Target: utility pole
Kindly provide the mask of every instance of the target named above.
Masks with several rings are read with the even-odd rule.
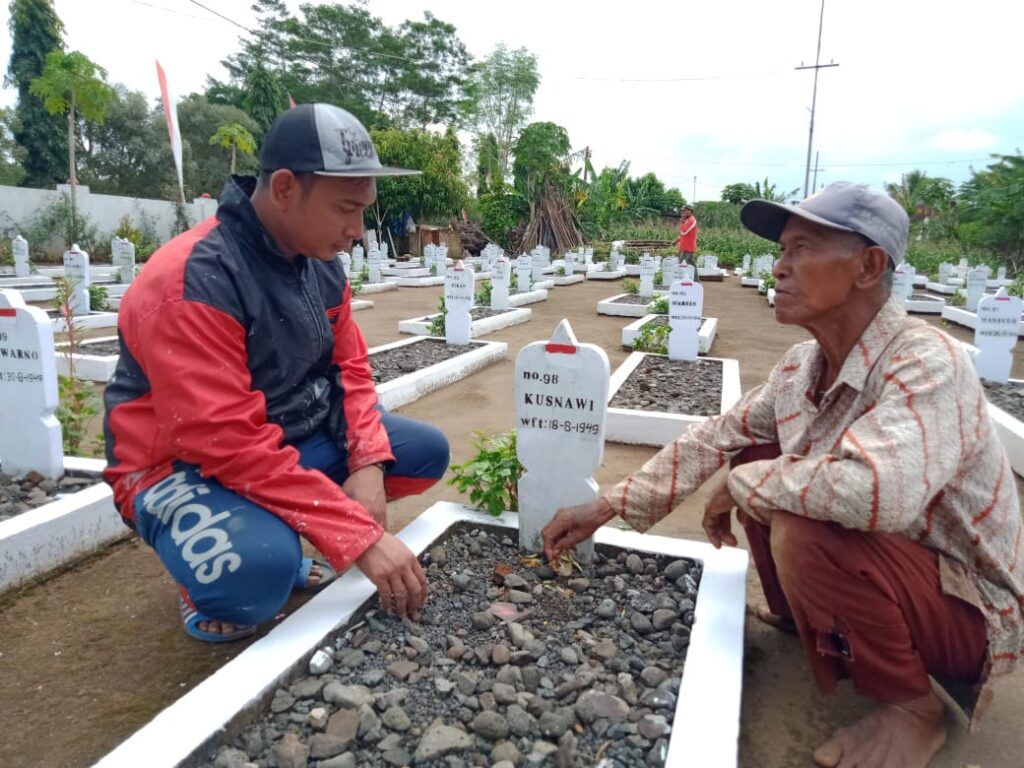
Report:
[[[816,58],[814,66],[799,66],[794,69],[799,70],[814,69],[814,82],[812,96],[812,102],[805,172],[804,197],[808,197],[808,189],[810,181],[810,169],[811,153],[813,142],[814,122],[815,116],[818,75],[820,69],[840,66],[833,62],[824,65],[820,64],[821,41],[825,0],[822,0],[819,21],[819,27]]]
[[[697,177],[698,176],[694,175],[693,180],[693,193],[691,201],[691,205],[696,203],[696,189]]]
[[[811,188],[812,193],[817,191],[817,180],[819,169],[819,159],[820,153],[817,149],[815,152],[815,162],[813,176],[813,180]]]

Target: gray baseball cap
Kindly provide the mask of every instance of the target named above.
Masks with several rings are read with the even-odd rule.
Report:
[[[812,222],[841,231],[857,233],[884,249],[894,267],[898,267],[904,260],[909,233],[909,219],[903,208],[887,194],[875,191],[864,185],[847,182],[833,182],[795,206],[764,200],[753,200],[744,205],[740,213],[741,222],[753,232],[777,243],[790,217],[795,215]]]
[[[300,104],[284,112],[272,123],[263,140],[260,162],[260,170],[269,172],[285,169],[298,173],[314,173],[318,175],[342,177],[365,177],[413,175],[422,173],[417,170],[383,166],[380,162],[369,133],[357,118],[343,108],[323,103]]]

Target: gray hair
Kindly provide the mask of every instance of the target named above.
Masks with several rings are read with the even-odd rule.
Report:
[[[892,260],[887,260],[887,266],[882,278],[883,285],[888,293],[891,293],[894,277],[895,269]]]

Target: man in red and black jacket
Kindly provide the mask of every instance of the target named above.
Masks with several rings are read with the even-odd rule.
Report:
[[[417,610],[426,597],[426,578],[411,550],[386,531],[386,500],[424,491],[441,477],[448,464],[448,443],[437,428],[383,411],[378,404],[365,342],[351,315],[351,291],[336,255],[362,236],[363,210],[376,199],[375,177],[416,172],[381,166],[366,129],[347,111],[325,104],[306,104],[285,112],[269,129],[263,141],[259,179],[232,178],[226,186],[216,215],[170,241],[153,255],[121,303],[119,314],[120,359],[105,393],[106,475],[124,520],[153,548],[181,588],[183,621],[190,635],[213,642],[238,639],[277,613],[294,588],[322,585],[353,563],[377,586],[383,606],[404,616]],[[299,534],[323,553],[327,563],[302,557]]]

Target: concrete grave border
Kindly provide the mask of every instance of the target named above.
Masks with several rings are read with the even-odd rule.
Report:
[[[388,291],[397,290],[399,286],[396,282],[388,281],[377,283],[362,283],[360,291],[356,296],[380,293]]]
[[[91,312],[86,316],[76,315],[75,320],[78,328],[82,330],[113,328],[117,327],[117,312]],[[52,320],[55,333],[65,333],[67,330],[66,324],[63,318],[57,317]]]
[[[622,270],[608,271],[588,271],[588,280],[597,280],[608,281],[620,279],[626,276],[626,272],[623,268]]]
[[[700,354],[709,354],[717,332],[718,318],[714,317],[705,317],[698,332],[698,350]],[[666,315],[648,314],[622,328],[621,343],[623,347],[632,348],[636,337],[645,324],[660,316],[668,317]]]
[[[574,272],[574,275],[555,275],[551,281],[556,286],[568,286],[584,282],[586,278],[584,274]]]
[[[907,312],[911,313],[928,314],[941,314],[942,310],[945,306],[945,300],[937,297],[928,300],[908,298],[903,304]]]
[[[350,302],[350,308],[352,312],[369,309],[372,309],[374,305],[374,301],[370,300],[352,298]]]
[[[1013,471],[1018,475],[1024,477],[1024,424],[1020,421],[990,401],[987,401],[988,413],[995,427],[997,433],[1010,461]],[[1010,378],[1007,383],[1024,385],[1024,380]]]
[[[508,306],[511,308],[521,307],[527,305],[547,300],[548,296],[548,289],[533,287],[530,291],[509,294],[507,298]]]
[[[471,322],[471,338],[478,338],[511,326],[527,322],[532,316],[532,309],[510,308],[501,314],[483,318]],[[399,333],[412,334],[420,336],[430,336],[429,326],[431,321],[439,313],[434,313],[430,315],[399,321],[398,328]]]
[[[662,447],[677,438],[694,424],[705,421],[709,417],[608,407],[607,411],[606,440],[612,442]],[[736,359],[707,357],[703,360],[719,360],[722,364],[722,396],[720,413],[725,413],[739,401],[741,394],[739,363]],[[633,352],[626,359],[612,374],[610,381],[609,403],[629,376],[649,353]]]
[[[596,310],[598,314],[620,317],[630,317],[639,318],[649,314],[649,305],[659,297],[667,295],[665,291],[655,291],[647,304],[636,304],[616,303],[616,299],[635,294],[620,293],[599,301]]]
[[[742,276],[740,282],[741,287],[749,287],[758,288],[761,282],[761,278],[746,276]]]
[[[94,768],[167,768],[198,765],[224,731],[236,732],[255,719],[276,688],[306,670],[309,658],[327,637],[348,623],[374,594],[373,586],[357,569],[351,569],[285,620],[167,708],[95,764]],[[684,666],[665,767],[735,768],[737,764],[741,703],[746,574],[749,561],[746,551],[730,547],[717,550],[706,543],[613,529],[606,526],[595,532],[595,543],[651,554],[699,560],[703,566],[687,660]],[[460,522],[517,530],[518,515],[507,512],[496,518],[448,501],[433,504],[397,535],[418,556]]]
[[[929,290],[933,292],[949,296],[954,295],[958,289],[958,287],[950,284],[932,281],[927,281],[925,287]]]
[[[112,489],[100,477],[100,482],[82,490],[0,522],[0,593],[23,585],[32,580],[81,558],[106,545],[130,534],[114,506]],[[100,473],[107,465],[104,460],[64,456],[64,470]]]
[[[92,344],[118,342],[118,335],[86,339],[79,342],[79,352],[75,355],[76,369],[77,376],[88,381],[101,382],[105,383],[113,376],[119,355],[93,355],[80,351]],[[57,371],[59,375],[68,376],[68,364],[66,354],[69,342],[57,342],[55,346]]]
[[[415,277],[404,277],[390,278],[389,281],[394,283],[396,287],[400,287],[411,288],[436,286],[444,284],[444,275],[436,275],[438,276]]]
[[[942,308],[941,317],[946,320],[974,330],[976,329],[977,319],[976,312],[972,312],[962,307],[952,307],[947,305]],[[1024,320],[1018,324],[1018,336],[1024,336]]]
[[[502,342],[474,341],[470,343],[475,349],[376,386],[379,401],[386,409],[394,409],[408,404],[504,359],[507,353],[507,344]],[[372,355],[386,350],[420,342],[429,337],[416,336],[369,349],[367,354]]]

